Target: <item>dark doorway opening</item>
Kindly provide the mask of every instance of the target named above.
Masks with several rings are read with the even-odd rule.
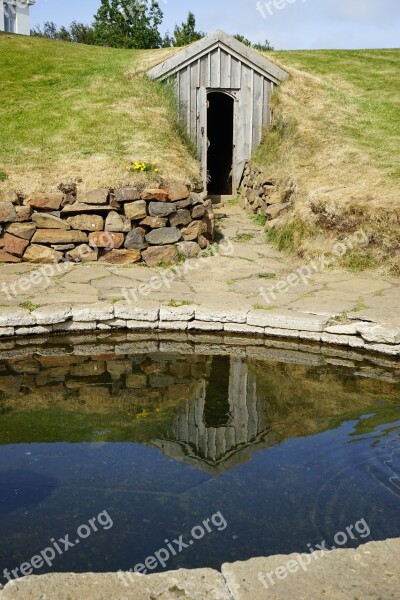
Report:
[[[204,423],[207,428],[216,428],[225,427],[229,424],[230,416],[229,391],[230,371],[230,358],[225,356],[215,356],[213,359],[211,373],[206,392],[204,415]]]
[[[234,99],[225,93],[217,92],[209,92],[208,97],[207,126],[209,147],[208,148],[208,175],[209,179],[208,188],[209,195],[232,195],[232,188],[233,147],[234,115]]]

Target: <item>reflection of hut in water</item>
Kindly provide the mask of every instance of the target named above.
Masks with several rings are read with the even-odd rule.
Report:
[[[271,433],[265,417],[265,398],[257,396],[256,378],[248,371],[248,366],[243,360],[236,358],[216,357],[213,361],[213,375],[218,372],[218,378],[212,376],[209,383],[203,379],[200,395],[186,401],[184,410],[181,411],[168,435],[162,439],[155,440],[151,443],[172,458],[213,474],[218,474],[250,459],[255,450],[274,445],[278,442],[277,436]]]

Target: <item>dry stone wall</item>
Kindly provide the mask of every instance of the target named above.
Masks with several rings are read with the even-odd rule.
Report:
[[[192,257],[209,247],[214,235],[214,218],[211,201],[204,201],[201,195],[190,191],[187,186],[177,183],[169,183],[155,189],[142,189],[133,186],[112,190],[104,188],[79,193],[75,191],[69,192],[37,193],[24,197],[14,192],[0,191],[0,262],[9,263],[29,262],[36,263],[57,263],[62,261],[87,262],[99,261],[114,264],[128,264],[144,261],[150,266],[177,261],[180,255]]]
[[[293,183],[289,183],[286,189],[278,189],[277,182],[272,178],[267,176],[256,166],[248,163],[245,168],[243,178],[239,190],[241,206],[252,213],[264,216],[267,220],[267,229],[272,228],[280,223],[285,217],[291,207],[291,203],[292,197],[295,191],[295,187]]]

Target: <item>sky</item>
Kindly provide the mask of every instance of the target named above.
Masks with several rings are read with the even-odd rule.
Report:
[[[231,34],[240,33],[254,42],[269,40],[277,50],[293,49],[356,48],[400,48],[400,0],[260,0],[188,0],[184,2],[177,0],[158,0],[164,13],[163,34],[166,30],[173,31],[174,25],[185,20],[189,10],[195,13],[197,21],[197,28],[208,33],[216,29],[222,29]],[[53,21],[60,25],[67,25],[74,20],[90,24],[100,4],[100,0],[36,0],[36,4],[31,7],[31,22],[32,26],[48,21]]]

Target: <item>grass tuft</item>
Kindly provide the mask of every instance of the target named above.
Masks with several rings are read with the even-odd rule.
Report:
[[[177,308],[185,306],[189,306],[193,304],[193,302],[184,300],[185,301],[176,301],[175,299],[171,299],[168,303],[167,305],[168,307]]]
[[[267,221],[267,217],[263,215],[255,214],[254,214],[250,216],[250,218],[253,223],[262,227],[264,227]]]
[[[340,266],[354,273],[358,273],[370,269],[374,269],[378,266],[378,262],[376,257],[371,250],[364,250],[362,251],[355,251],[347,253],[340,261]]]
[[[30,310],[28,311],[32,312],[39,308],[40,305],[36,304],[35,304],[29,301],[25,301],[25,302],[20,303],[19,307],[25,309]]]
[[[253,234],[247,233],[243,233],[241,234],[237,234],[235,238],[235,241],[239,243],[245,243],[249,242],[254,239],[255,235]]]

